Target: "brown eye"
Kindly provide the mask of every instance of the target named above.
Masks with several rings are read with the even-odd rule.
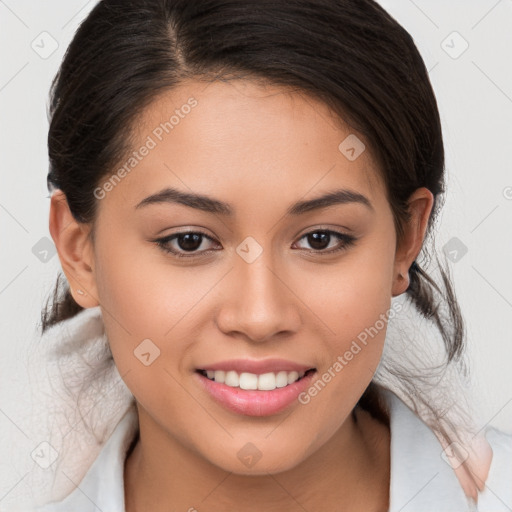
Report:
[[[200,232],[193,232],[189,231],[174,234],[154,241],[161,249],[178,257],[189,257],[200,256],[212,250],[204,247],[204,242],[207,241],[214,242],[213,239],[204,233]]]
[[[356,237],[330,230],[315,230],[317,231],[312,231],[302,236],[300,240],[305,239],[311,248],[309,252],[317,252],[321,254],[328,254],[342,250],[347,248],[356,241]],[[333,241],[338,243],[330,246]]]
[[[311,247],[317,250],[321,250],[326,248],[329,244],[331,237],[330,233],[326,232],[315,232],[307,235],[307,240]]]
[[[180,249],[187,251],[192,251],[196,250],[200,247],[202,240],[202,235],[197,233],[186,233],[184,234],[180,234],[176,236],[177,245],[178,245]]]

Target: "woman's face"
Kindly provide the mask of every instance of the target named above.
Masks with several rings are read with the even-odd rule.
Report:
[[[141,427],[228,471],[243,474],[260,474],[292,468],[322,447],[343,425],[373,376],[382,351],[393,293],[396,273],[396,241],[392,213],[369,152],[354,133],[337,125],[326,106],[308,97],[238,79],[231,82],[190,82],[160,96],[144,113],[132,148],[135,153],[113,170],[116,177],[96,190],[98,209],[94,246],[91,250],[92,279],[89,290],[99,301],[116,366],[138,403]],[[304,372],[313,368],[298,383],[292,383]],[[330,200],[314,201],[331,193]]]

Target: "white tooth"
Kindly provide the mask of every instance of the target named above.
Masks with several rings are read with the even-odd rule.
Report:
[[[296,381],[299,377],[299,375],[297,371],[291,371],[293,372],[289,372],[287,376],[287,383],[290,384],[291,384]]]
[[[224,383],[225,379],[225,372],[221,370],[216,370],[214,373],[215,382]]]
[[[276,387],[279,388],[285,387],[288,383],[288,375],[286,371],[281,371],[276,374]]]
[[[258,376],[254,374],[249,373],[244,373],[240,374],[239,385],[241,389],[252,390],[256,390],[258,386]]]
[[[284,387],[295,382],[304,376],[305,372],[290,371],[292,372],[281,371],[277,373],[269,372],[265,374],[258,375],[246,372],[239,375],[236,371],[231,370],[227,371],[219,370],[206,370],[207,378],[213,378],[216,382],[223,383],[231,387],[239,387],[246,390],[263,390],[268,391]]]
[[[261,390],[272,390],[276,388],[276,377],[274,373],[265,373],[267,374],[263,374],[259,375],[258,380],[258,389]]]
[[[233,387],[238,387],[239,385],[239,377],[237,372],[235,371],[227,371],[225,377],[224,384]]]

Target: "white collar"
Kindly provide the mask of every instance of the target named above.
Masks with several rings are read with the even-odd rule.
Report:
[[[452,468],[441,456],[443,449],[438,439],[425,423],[414,414],[395,394],[387,390],[381,389],[382,394],[388,406],[390,414],[390,432],[391,436],[390,455],[390,505],[389,512],[454,512],[471,510],[468,500]]]

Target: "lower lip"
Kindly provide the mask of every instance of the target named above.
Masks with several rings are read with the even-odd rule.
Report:
[[[303,391],[311,385],[311,381],[318,372],[314,371],[299,380],[282,388],[278,388],[269,391],[257,390],[244,390],[238,387],[234,388],[221,383],[216,382],[209,379],[198,372],[195,373],[204,389],[219,403],[231,411],[248,416],[267,416],[281,412],[293,403]]]

